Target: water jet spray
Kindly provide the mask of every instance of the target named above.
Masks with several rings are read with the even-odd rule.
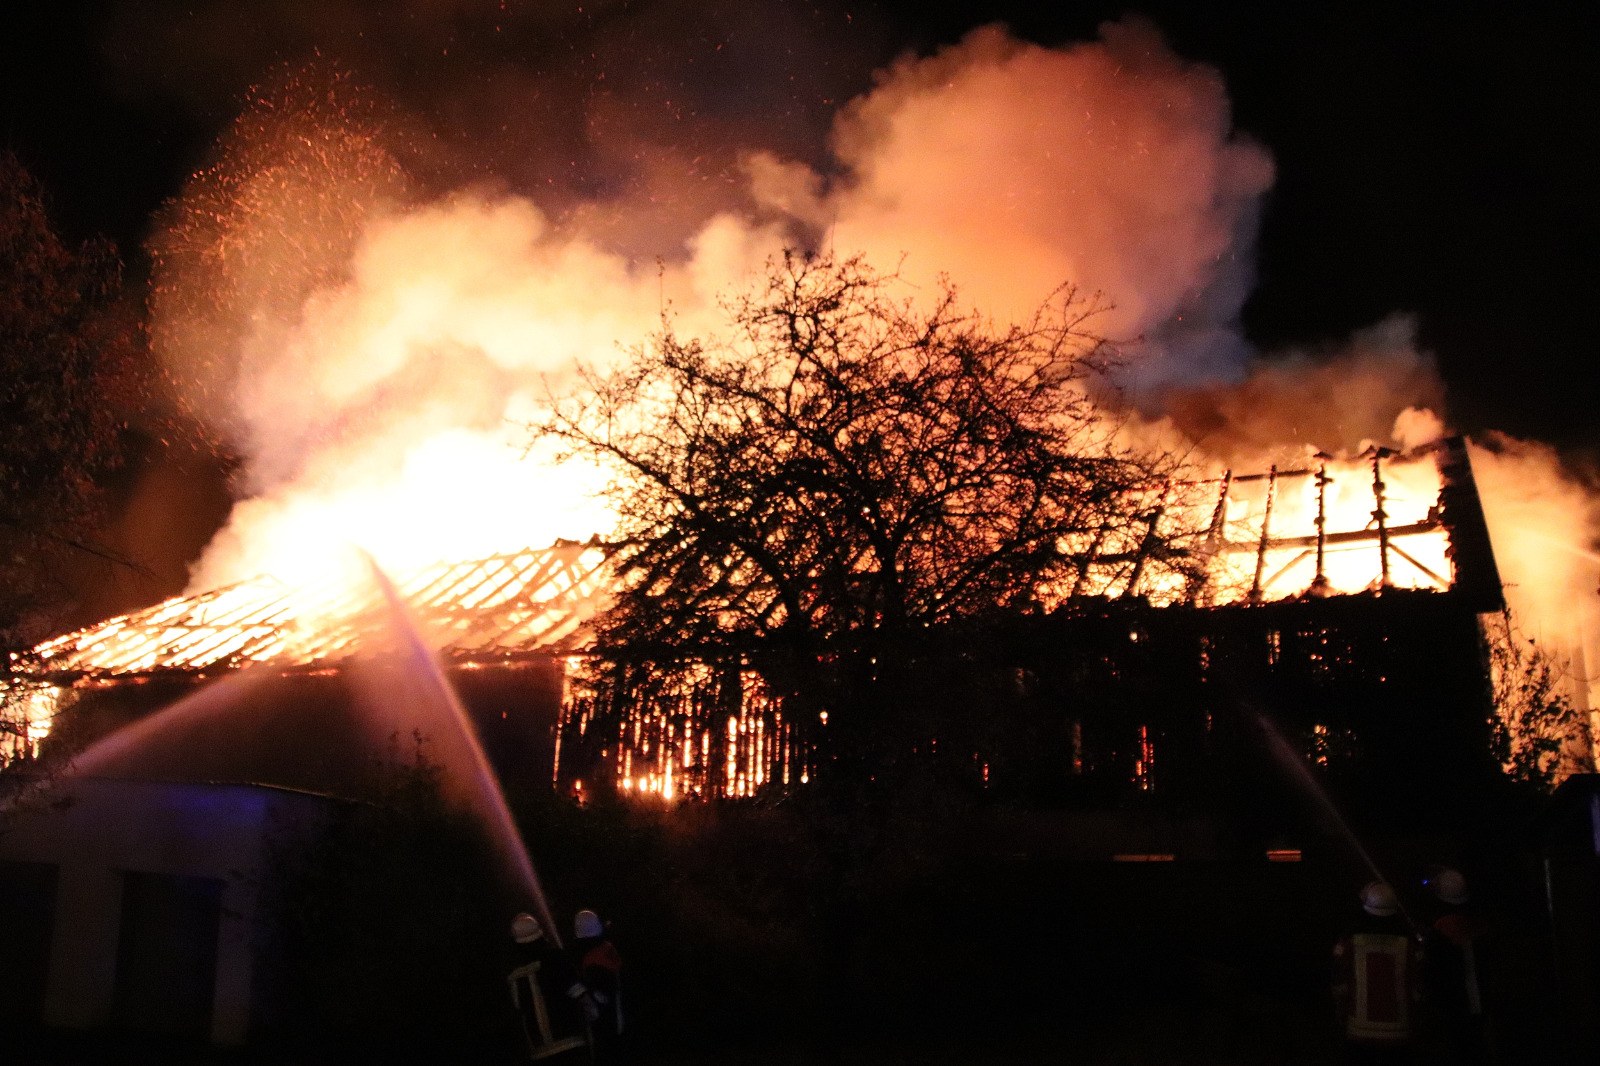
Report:
[[[397,589],[373,557],[363,551],[374,581],[386,602],[392,627],[402,643],[403,656],[425,683],[425,696],[455,728],[471,759],[470,773],[464,775],[471,790],[470,801],[485,822],[496,847],[510,869],[517,886],[532,901],[542,925],[558,948],[562,946],[559,930],[553,920],[536,871],[469,716],[434,653],[424,641]]]
[[[1336,805],[1321,782],[1312,773],[1305,760],[1290,744],[1262,707],[1235,691],[1234,697],[1239,707],[1258,728],[1275,760],[1300,790],[1312,800],[1325,820],[1334,827],[1338,835],[1357,857],[1375,881],[1392,884],[1389,878],[1385,875]],[[1412,929],[1420,934],[1420,927],[1396,892],[1400,914]]]

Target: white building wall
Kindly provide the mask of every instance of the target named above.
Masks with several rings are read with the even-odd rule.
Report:
[[[66,778],[45,794],[34,794],[0,837],[0,859],[56,864],[59,874],[44,1021],[53,1027],[90,1028],[109,1023],[114,998],[124,872],[214,878],[224,882],[215,971],[211,1036],[214,1044],[239,1044],[249,1035],[254,993],[255,935],[267,836],[270,827],[318,819],[329,802],[318,797],[261,786]]]

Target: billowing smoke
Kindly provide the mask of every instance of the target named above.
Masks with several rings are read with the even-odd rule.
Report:
[[[559,233],[531,200],[468,191],[424,199],[406,181],[392,130],[352,99],[347,79],[307,72],[259,98],[225,141],[219,164],[196,176],[152,246],[158,266],[153,337],[192,407],[244,457],[237,483],[242,499],[195,572],[195,584],[204,587],[266,571],[302,580],[351,563],[348,546],[364,547],[390,566],[412,566],[447,557],[469,557],[603,531],[607,519],[589,504],[590,471],[521,461],[526,421],[547,389],[559,390],[577,360],[603,361],[657,325],[667,291],[683,298],[679,319],[690,328],[715,285],[748,270],[745,245],[761,231],[713,224],[697,236],[692,254],[671,266],[631,262],[579,234]]]
[[[1099,326],[1110,337],[1139,344],[1131,382],[1139,393],[1174,382],[1237,378],[1249,357],[1236,320],[1253,281],[1254,243],[1260,198],[1272,182],[1273,164],[1266,150],[1233,132],[1227,95],[1216,71],[1176,58],[1150,24],[1135,20],[1106,25],[1100,42],[1055,50],[1018,42],[996,28],[982,29],[932,59],[904,59],[880,76],[877,88],[843,108],[834,127],[834,151],[845,172],[824,191],[814,172],[761,154],[750,160],[758,199],[807,219],[840,248],[865,250],[873,261],[892,266],[904,255],[903,276],[924,287],[945,272],[977,306],[1002,319],[1025,317],[1065,281],[1102,296],[1112,307]]]
[[[594,473],[523,458],[520,421],[547,390],[561,390],[575,360],[603,363],[648,335],[669,305],[681,333],[714,330],[715,299],[788,242],[862,252],[921,292],[947,274],[971,303],[999,320],[1029,312],[1064,282],[1110,305],[1098,326],[1128,353],[1119,394],[1152,433],[1196,446],[1200,461],[1248,468],[1309,447],[1353,455],[1370,442],[1413,447],[1446,431],[1445,390],[1409,319],[1397,315],[1330,347],[1260,356],[1247,345],[1237,319],[1252,282],[1256,223],[1274,172],[1269,152],[1232,129],[1228,97],[1216,71],[1177,58],[1146,22],[1107,24],[1099,41],[1047,49],[986,28],[934,56],[897,60],[851,100],[830,95],[853,79],[817,65],[827,33],[801,20],[755,47],[735,13],[684,15],[684,32],[640,39],[637,17],[667,25],[683,5],[655,4],[629,16],[597,4],[583,33],[539,4],[506,23],[528,41],[547,37],[588,48],[551,63],[579,79],[563,81],[485,43],[487,30],[460,37],[482,78],[444,77],[443,56],[423,62],[444,87],[390,79],[383,95],[359,90],[320,61],[262,92],[222,143],[217,164],[194,178],[151,243],[157,262],[155,341],[197,412],[240,453],[239,504],[194,574],[197,587],[271,571],[293,577],[323,569],[350,543],[397,567],[592,534],[607,522],[586,494]],[[1501,564],[1519,610],[1572,648],[1573,597],[1592,596],[1596,507],[1548,449],[1495,437],[1473,451]],[[734,39],[748,107],[707,81],[657,75],[715,62]],[[484,5],[416,4],[411,17],[431,25],[495,17]],[[393,29],[363,57],[388,66],[422,37]],[[340,40],[367,41],[367,7],[352,4]],[[800,76],[803,92],[773,85]]]
[[[1215,381],[1169,391],[1162,402],[1168,417],[1184,439],[1194,442],[1208,455],[1226,463],[1251,464],[1287,446],[1316,448],[1331,454],[1360,451],[1366,441],[1417,446],[1438,432],[1418,434],[1415,415],[1406,417],[1407,441],[1397,439],[1396,424],[1407,411],[1444,411],[1444,389],[1432,359],[1416,350],[1414,321],[1398,315],[1358,333],[1337,348],[1321,351],[1294,351],[1254,361],[1242,381]]]
[[[531,198],[470,188],[440,196],[420,193],[405,164],[427,154],[410,127],[343,77],[312,67],[262,91],[222,145],[219,163],[195,178],[152,245],[158,263],[155,338],[177,379],[192,382],[192,402],[242,453],[241,503],[195,574],[201,586],[267,570],[291,575],[322,564],[347,540],[397,566],[592,533],[605,524],[581,491],[593,474],[518,461],[519,419],[580,360],[603,362],[653,329],[667,300],[681,332],[704,332],[717,294],[734,287],[787,241],[827,241],[844,254],[860,250],[922,292],[947,273],[973,303],[999,319],[1028,313],[1068,279],[1112,305],[1100,327],[1128,343],[1149,383],[1239,375],[1247,359],[1235,320],[1247,287],[1258,201],[1272,178],[1268,154],[1231,133],[1226,96],[1215,72],[1178,60],[1147,24],[1108,25],[1104,41],[1055,50],[1020,43],[991,28],[932,58],[899,62],[837,116],[828,166],[784,159],[765,147],[746,153],[729,205],[698,222],[686,239],[653,247],[620,241],[610,217],[635,195],[549,213]]]
[[[1558,453],[1545,445],[1490,432],[1474,442],[1471,457],[1508,600],[1529,636],[1569,654],[1587,644],[1593,659],[1596,590],[1600,580],[1600,560],[1591,549],[1600,526],[1600,497],[1565,469]]]

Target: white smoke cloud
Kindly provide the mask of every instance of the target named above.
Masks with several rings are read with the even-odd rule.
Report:
[[[982,29],[932,58],[903,60],[880,76],[877,88],[843,108],[835,124],[834,149],[845,173],[827,186],[809,169],[758,154],[749,161],[758,200],[825,230],[836,248],[865,251],[874,262],[893,266],[904,256],[902,276],[925,288],[947,273],[974,304],[1001,319],[1027,317],[1056,287],[1069,282],[1114,304],[1100,325],[1110,337],[1142,341],[1133,367],[1140,390],[1178,382],[1236,378],[1250,356],[1236,320],[1253,281],[1254,241],[1261,196],[1273,182],[1270,154],[1232,129],[1229,102],[1218,72],[1175,57],[1150,24],[1131,20],[1104,26],[1102,41],[1053,50],[1017,41],[996,28]]]
[[[1556,451],[1547,445],[1491,433],[1474,442],[1470,454],[1508,603],[1532,636],[1566,651],[1582,646],[1582,604],[1593,602],[1600,577],[1600,560],[1592,550],[1600,524],[1600,503],[1591,490],[1568,473]]]
[[[231,396],[231,418],[246,455],[243,499],[195,573],[195,585],[206,586],[263,571],[302,577],[343,562],[343,544],[360,545],[391,566],[417,566],[445,556],[471,557],[605,531],[608,519],[591,498],[596,472],[583,466],[553,467],[542,454],[525,460],[526,424],[546,390],[561,391],[578,361],[602,363],[659,326],[664,291],[674,293],[677,321],[685,328],[702,328],[714,291],[701,285],[748,266],[746,245],[758,232],[717,224],[701,233],[694,258],[664,271],[643,270],[585,240],[558,234],[532,202],[463,195],[369,218],[339,281],[311,290],[293,323],[270,329],[278,344],[264,357],[258,344],[239,366]]]
[[[408,185],[372,108],[340,80],[331,95],[309,74],[243,118],[217,167],[197,177],[158,240],[157,345],[180,379],[201,382],[192,399],[242,451],[241,504],[196,571],[197,586],[246,577],[260,570],[297,574],[344,540],[362,545],[393,565],[420,564],[444,554],[478,554],[599,531],[606,522],[583,491],[594,476],[518,461],[522,432],[513,419],[580,361],[604,362],[650,333],[668,299],[681,333],[707,333],[718,293],[735,287],[798,226],[822,229],[841,255],[860,251],[926,292],[947,273],[972,303],[1000,319],[1028,314],[1063,282],[1102,292],[1114,305],[1101,327],[1123,339],[1146,338],[1143,366],[1158,379],[1239,372],[1245,351],[1234,322],[1248,282],[1256,209],[1272,175],[1268,154],[1230,131],[1227,99],[1216,72],[1178,60],[1146,23],[1108,25],[1102,42],[1052,50],[1018,42],[991,28],[927,60],[904,59],[836,118],[833,178],[762,152],[748,153],[741,180],[754,211],[716,213],[654,259],[615,251],[614,204],[567,211],[559,227],[530,199],[468,191],[429,201]]]

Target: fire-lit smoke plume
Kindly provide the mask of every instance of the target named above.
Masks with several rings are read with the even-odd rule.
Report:
[[[883,270],[899,268],[914,291],[946,272],[972,303],[999,318],[1027,313],[1067,279],[1113,303],[1102,328],[1157,354],[1139,363],[1160,378],[1238,373],[1245,359],[1234,319],[1246,288],[1257,201],[1272,175],[1267,153],[1230,133],[1226,98],[1215,72],[1178,61],[1146,24],[1110,25],[1103,42],[1054,51],[1017,43],[992,28],[931,59],[901,62],[838,115],[832,180],[803,163],[750,153],[743,179],[749,210],[716,213],[678,246],[617,250],[614,227],[588,231],[582,209],[553,220],[530,198],[470,191],[423,198],[406,179],[406,135],[392,114],[338,79],[307,72],[262,95],[224,142],[218,164],[195,178],[157,239],[157,346],[207,417],[243,452],[242,501],[195,574],[200,586],[268,571],[294,575],[349,541],[400,567],[604,529],[583,493],[593,474],[519,461],[517,419],[578,360],[603,362],[653,329],[667,300],[681,332],[713,329],[713,301],[789,240],[826,240],[843,254],[864,249]]]
[[[218,165],[196,176],[153,244],[157,265],[155,343],[196,410],[242,454],[241,501],[195,572],[202,588],[264,571],[304,579],[353,562],[346,545],[364,546],[388,565],[405,567],[593,534],[607,525],[587,500],[593,472],[521,459],[525,422],[546,387],[558,389],[576,360],[603,361],[656,326],[666,292],[680,298],[679,320],[694,328],[702,293],[743,272],[757,229],[711,224],[696,238],[694,255],[670,267],[632,263],[580,235],[558,234],[531,200],[466,192],[424,201],[415,194],[371,109],[357,110],[346,80],[310,74],[258,100],[227,139]]]
[[[239,504],[194,574],[199,587],[270,571],[291,578],[327,569],[351,543],[398,569],[604,532],[608,519],[587,496],[596,474],[523,455],[522,421],[546,390],[566,388],[574,361],[604,363],[657,328],[664,308],[685,335],[716,330],[716,299],[787,243],[860,252],[922,293],[947,274],[970,304],[1000,320],[1028,313],[1064,282],[1111,305],[1097,325],[1128,353],[1117,394],[1139,412],[1129,431],[1183,444],[1202,466],[1252,468],[1315,449],[1353,457],[1369,442],[1413,448],[1445,432],[1445,391],[1408,318],[1392,317],[1334,347],[1257,357],[1237,321],[1252,280],[1256,220],[1274,171],[1268,151],[1232,130],[1228,98],[1217,72],[1176,57],[1146,22],[1110,23],[1096,42],[1046,49],[986,28],[931,57],[903,59],[880,72],[869,91],[837,103],[825,147],[794,124],[749,121],[728,101],[711,117],[696,112],[696,86],[628,79],[623,16],[609,8],[585,93],[558,93],[502,55],[486,82],[502,94],[447,92],[426,117],[406,117],[416,85],[379,97],[314,67],[261,94],[220,146],[217,164],[194,178],[155,236],[155,343],[193,406],[240,454]],[[1592,589],[1596,509],[1546,449],[1496,439],[1473,451],[1501,565],[1516,603],[1543,632],[1571,634],[1572,598]],[[478,183],[441,189],[440,143],[423,126],[452,114],[498,147],[470,161]],[[551,99],[583,119],[550,122]],[[759,63],[744,74],[763,101]],[[1526,535],[1561,542],[1537,554]]]
[[[1151,25],[1134,20],[1105,26],[1101,42],[1053,50],[1016,41],[997,28],[983,29],[930,59],[904,59],[882,75],[875,90],[845,106],[835,123],[834,150],[846,173],[825,190],[810,169],[759,154],[749,162],[759,200],[809,221],[840,248],[865,250],[874,261],[891,267],[904,255],[903,276],[924,287],[945,272],[977,306],[1001,319],[1023,318],[1066,280],[1114,305],[1097,325],[1113,339],[1142,341],[1130,381],[1141,391],[1177,381],[1233,379],[1249,358],[1236,319],[1252,282],[1258,205],[1274,174],[1269,153],[1232,130],[1228,99],[1217,72],[1176,58]]]
[[[1508,599],[1528,636],[1571,654],[1588,644],[1591,674],[1596,644],[1596,588],[1600,583],[1600,558],[1592,550],[1600,523],[1600,499],[1565,470],[1556,450],[1540,443],[1517,440],[1501,434],[1487,434],[1472,447],[1472,461]]]
[[[1283,448],[1308,446],[1332,453],[1361,451],[1364,440],[1415,447],[1442,434],[1438,426],[1423,429],[1413,411],[1444,411],[1444,388],[1433,361],[1415,348],[1415,323],[1399,315],[1354,335],[1347,343],[1325,352],[1297,351],[1254,362],[1242,381],[1212,382],[1168,391],[1162,405],[1181,438],[1195,442],[1206,455],[1227,463],[1256,464]],[[1404,440],[1396,427],[1403,417]]]

